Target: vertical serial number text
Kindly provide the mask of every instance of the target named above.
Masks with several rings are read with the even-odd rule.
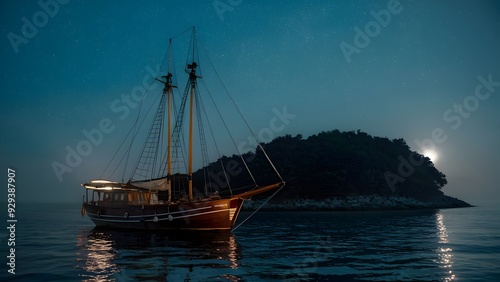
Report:
[[[7,224],[7,228],[9,232],[8,240],[7,242],[9,255],[7,257],[8,272],[11,274],[15,274],[15,270],[16,262],[15,252],[16,234],[15,229],[17,221],[15,214],[16,210],[15,200],[16,190],[15,180],[16,174],[15,170],[8,168],[7,193],[7,211],[8,215]]]

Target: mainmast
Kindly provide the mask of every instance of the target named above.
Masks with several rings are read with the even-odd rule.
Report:
[[[191,201],[193,200],[192,181],[192,174],[193,152],[193,119],[195,92],[196,80],[198,77],[196,74],[197,63],[193,61],[191,64],[187,64],[187,69],[189,70],[190,92],[190,101],[189,124],[189,130],[188,165],[188,182],[189,200]]]
[[[196,79],[201,77],[196,75],[196,69],[198,65],[196,62],[196,33],[193,25],[191,43],[190,43],[192,50],[192,62],[190,65],[188,62],[185,70],[189,75],[190,95],[189,127],[189,133],[188,156],[188,185],[189,201],[193,201],[193,186],[192,182],[193,166],[193,130],[194,114],[194,110],[196,91]]]

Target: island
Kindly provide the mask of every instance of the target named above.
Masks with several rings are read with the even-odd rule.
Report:
[[[441,190],[447,183],[446,176],[436,168],[430,159],[410,149],[404,139],[390,139],[383,137],[375,137],[361,131],[345,131],[334,130],[321,132],[306,138],[299,134],[295,136],[285,135],[262,145],[282,177],[286,182],[286,186],[269,201],[267,200],[271,192],[246,202],[244,209],[283,210],[373,210],[470,207],[471,205],[459,199],[445,195]],[[244,173],[242,158],[252,170],[258,171],[257,183],[276,181],[272,166],[266,165],[266,157],[258,146],[254,152],[248,152],[240,156],[234,155],[229,157],[225,156],[205,167],[203,171],[220,169],[225,164],[231,163],[231,171],[238,172],[230,175],[231,187],[240,187],[254,176]],[[201,181],[203,172],[199,170],[193,176],[194,181]]]

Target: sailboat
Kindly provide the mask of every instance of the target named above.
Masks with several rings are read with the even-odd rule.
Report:
[[[265,185],[257,184],[251,171],[247,171],[254,182],[251,186],[241,186],[248,189],[235,194],[231,188],[229,192],[223,192],[218,189],[208,191],[211,185],[206,172],[202,173],[204,181],[199,184],[194,183],[193,167],[194,149],[193,151],[194,128],[197,124],[200,139],[200,144],[204,168],[210,167],[207,160],[208,149],[203,127],[202,117],[206,108],[200,105],[201,97],[198,81],[203,78],[199,73],[199,54],[196,33],[193,26],[185,66],[186,86],[184,92],[179,94],[181,100],[179,108],[174,106],[174,90],[179,91],[174,81],[172,39],[170,39],[166,57],[168,57],[168,68],[165,75],[158,74],[155,80],[163,85],[158,104],[144,144],[131,177],[126,181],[115,181],[101,178],[92,180],[80,185],[85,188],[82,207],[82,216],[86,215],[99,227],[148,230],[196,231],[201,230],[216,231],[214,230],[229,231],[233,229],[244,202],[259,194],[273,190],[275,193],[284,187],[285,183],[259,141],[256,149],[263,155],[276,175],[272,182]],[[229,177],[224,169],[225,165],[221,163],[222,172],[218,172],[218,176],[224,176],[229,188]],[[242,168],[250,169],[244,157],[241,157]],[[132,139],[135,141],[138,134],[145,131],[135,130]],[[185,171],[181,172],[181,164],[180,158],[184,161]],[[128,150],[126,160],[132,154]],[[243,156],[243,152],[237,154]]]

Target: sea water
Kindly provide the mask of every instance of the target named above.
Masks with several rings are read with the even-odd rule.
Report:
[[[18,206],[15,236],[15,274],[7,273],[9,249],[6,218],[2,216],[3,228],[0,239],[0,251],[3,258],[0,277],[2,281],[498,281],[500,277],[500,208],[498,203],[480,203],[477,207],[439,210],[341,212],[259,212],[231,234],[213,234],[173,236],[159,232],[128,232],[94,229],[93,223],[86,217],[82,218],[79,204],[25,204]],[[251,213],[241,213],[240,221]]]

